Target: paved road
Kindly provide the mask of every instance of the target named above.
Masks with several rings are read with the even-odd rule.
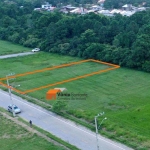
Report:
[[[0,59],[10,58],[13,57],[24,56],[34,54],[34,52],[23,52],[25,53],[20,53],[14,54],[4,55],[0,56]]]
[[[31,119],[33,123],[34,124],[60,138],[83,150],[97,150],[95,133],[81,126],[76,124],[73,122],[63,118],[38,106],[28,102],[17,96],[13,95],[13,103],[20,107],[22,111],[23,112],[19,114],[19,116],[28,121]],[[126,147],[127,146],[112,141],[101,136],[99,136],[99,143],[100,149],[98,150],[131,150],[130,148]],[[7,92],[0,90],[0,106],[7,109],[7,106],[11,103],[10,98]]]

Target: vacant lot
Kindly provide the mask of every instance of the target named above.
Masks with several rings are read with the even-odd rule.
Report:
[[[142,72],[124,68],[120,68],[115,70],[71,82],[70,82],[56,86],[57,87],[63,87],[67,88],[68,92],[77,93],[87,93],[89,97],[85,100],[75,101],[68,101],[68,112],[80,118],[83,118],[90,122],[94,123],[94,116],[98,113],[104,111],[105,115],[108,119],[104,123],[102,132],[104,132],[111,138],[115,138],[125,143],[131,144],[133,146],[138,149],[143,149],[141,148],[150,149],[150,97],[149,91],[150,87],[150,74]],[[10,73],[11,71],[17,74],[53,66],[81,60],[77,58],[46,53],[39,53],[34,55],[18,58],[13,58],[4,60],[0,60],[0,77],[4,77],[5,75]],[[44,74],[40,77],[36,77],[32,78],[28,81],[13,81],[15,85],[20,84],[20,88],[25,88],[22,85],[26,88],[33,86],[35,84],[39,84],[47,82],[52,82],[58,78],[65,78],[77,72],[87,73],[90,69],[92,70],[97,67],[92,67],[89,63],[86,69],[84,65],[79,69],[79,72],[68,67],[64,71],[60,72],[55,72],[51,79],[51,73],[47,74]],[[49,89],[49,88],[38,91],[28,94],[48,103],[52,103],[52,101],[46,101],[45,98],[46,93]],[[101,121],[102,117],[98,119]],[[101,67],[104,68],[103,64]],[[23,83],[27,82],[28,84]]]
[[[21,85],[18,89],[27,93],[33,90],[34,92],[36,89],[37,88],[45,88],[42,86],[51,86],[51,84],[56,84],[59,82],[68,82],[69,79],[81,77],[85,75],[90,75],[93,73],[101,71],[108,71],[105,69],[111,68],[115,68],[108,65],[104,65],[100,63],[91,61],[90,60],[86,62],[77,61],[78,64],[73,64],[70,66],[71,63],[68,63],[69,66],[64,66],[61,68],[54,68],[53,70],[53,67],[47,68],[42,69],[44,70],[36,70],[41,72],[29,72],[22,74],[17,74],[15,77],[15,82],[20,85]],[[1,81],[6,84],[6,81],[5,77],[4,80]],[[37,81],[38,79],[38,83]],[[28,74],[29,73],[31,74]],[[11,84],[11,81],[10,82]]]
[[[4,41],[0,40],[0,55],[4,55],[16,53],[24,52],[31,51],[31,49],[29,48],[23,47],[19,45],[11,43],[11,42]]]
[[[0,149],[3,150],[23,150],[65,150],[59,146],[57,146],[36,135],[36,134],[31,133],[22,127],[16,124],[12,121],[8,119],[7,119],[1,115],[0,116]]]

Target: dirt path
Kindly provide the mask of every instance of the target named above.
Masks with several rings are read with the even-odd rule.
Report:
[[[66,149],[66,150],[70,150],[70,149],[61,144],[57,142],[45,135],[38,131],[33,128],[32,128],[24,123],[20,121],[19,121],[17,117],[15,118],[12,117],[6,114],[7,113],[0,112],[0,114],[4,116],[6,118],[11,120],[15,123],[21,126],[26,129],[30,132],[34,134],[34,133],[41,137],[45,139],[49,142],[53,143],[55,145],[61,146],[62,147]]]
[[[9,58],[21,56],[31,55],[35,53],[33,52],[26,52],[22,53],[18,53],[14,54],[2,55],[1,54],[0,59],[4,59]]]

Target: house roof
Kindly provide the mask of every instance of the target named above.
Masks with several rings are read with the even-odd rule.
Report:
[[[125,8],[132,7],[132,4],[126,4],[121,7]]]

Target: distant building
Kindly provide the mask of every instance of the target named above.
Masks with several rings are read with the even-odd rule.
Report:
[[[70,5],[66,5],[68,6],[63,6],[60,10],[61,12],[66,13],[70,12],[76,9],[78,7],[74,7]]]
[[[134,14],[135,13],[137,12],[135,11],[122,11],[119,13],[123,16],[128,16],[128,17]]]
[[[126,4],[122,6],[122,9],[128,11],[134,10],[133,9],[133,8],[132,4]]]
[[[102,14],[106,16],[111,16],[109,17],[114,16],[109,10],[102,10],[97,12],[100,14]]]
[[[81,7],[79,8],[77,8],[70,11],[70,13],[81,14],[86,14],[87,12],[87,10],[85,8]]]
[[[64,6],[61,8],[69,11],[76,9],[77,8],[70,5],[66,5],[68,6]]]
[[[98,3],[102,8],[104,5],[105,0],[99,0]]]
[[[95,11],[99,11],[103,9],[102,7],[98,5],[95,5],[90,8]]]
[[[47,2],[40,7],[43,9],[47,9],[45,10],[51,9],[52,5]]]

